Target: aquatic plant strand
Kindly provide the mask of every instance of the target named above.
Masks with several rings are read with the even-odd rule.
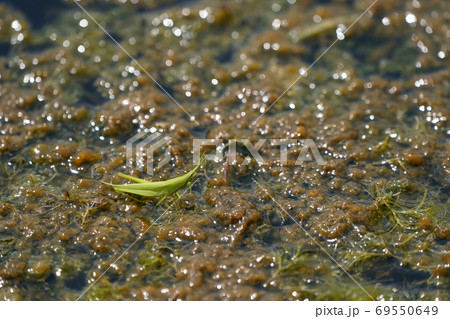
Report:
[[[340,39],[341,38],[337,38],[327,49],[320,54],[318,58],[317,58],[311,63],[307,69],[303,71],[300,75],[282,94],[278,96],[274,102],[272,102],[270,106],[260,115],[258,117],[255,121],[254,120],[250,126],[250,127],[255,126],[258,121],[290,90],[302,77],[306,76],[308,71],[331,49]],[[344,34],[349,30],[375,5],[378,1],[379,0],[375,0],[371,5],[352,22],[349,27],[344,30],[343,29],[342,35],[346,35]]]
[[[155,219],[150,226],[145,229],[146,230],[137,236],[137,237],[124,251],[114,262],[110,264],[106,270],[98,277],[80,294],[76,300],[77,301],[78,301],[104,276],[113,265],[115,265],[143,236],[165,215],[166,215],[179,198],[176,199],[176,200],[172,202],[168,208],[164,210],[164,212]],[[195,184],[198,180],[197,178],[191,185]],[[187,190],[182,193],[183,196],[187,191]]]
[[[265,192],[266,195],[270,197],[273,202],[287,215],[299,226],[314,243],[318,245],[321,250],[325,252],[325,254],[343,270],[345,274],[349,276],[362,291],[371,299],[375,302],[375,299],[357,280],[338,262],[336,260],[316,239],[309,234],[304,227],[285,210],[283,206],[276,201],[273,196],[268,193],[266,189],[261,186],[254,178],[253,180],[261,190]]]

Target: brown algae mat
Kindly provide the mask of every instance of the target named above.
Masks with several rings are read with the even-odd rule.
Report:
[[[450,11],[445,1],[356,0],[352,1],[246,0],[214,1],[91,1],[81,1],[89,16],[70,0],[39,17],[13,5],[0,2],[0,300],[449,300],[450,275],[450,140]],[[231,139],[248,139],[253,145],[266,138],[258,151],[265,162],[261,165],[240,142],[235,161],[206,161],[192,178],[193,186],[180,189],[181,200],[175,194],[157,206],[158,198],[150,200],[118,193],[102,182],[126,183],[119,173],[155,181],[178,177],[193,169],[193,139],[220,139],[225,154]],[[127,164],[126,141],[141,132],[159,133],[171,139],[155,157],[155,164],[169,152],[172,160],[149,175]],[[296,163],[303,139],[312,139],[325,163],[321,166],[315,160]],[[288,161],[280,162],[280,146],[269,144],[270,139],[297,139],[285,149]],[[91,19],[97,19],[118,45]],[[336,44],[321,56],[338,37]],[[213,153],[211,146],[201,150]]]

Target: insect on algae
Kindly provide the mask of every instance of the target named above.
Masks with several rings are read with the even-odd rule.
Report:
[[[131,184],[115,184],[104,182],[103,183],[112,187],[119,193],[123,193],[155,198],[156,197],[162,197],[157,203],[156,207],[160,205],[167,197],[175,193],[180,199],[181,197],[178,191],[179,189],[189,184],[192,177],[206,159],[203,154],[197,166],[187,173],[183,175],[164,181],[151,182],[146,180],[120,173],[117,175],[135,182]]]

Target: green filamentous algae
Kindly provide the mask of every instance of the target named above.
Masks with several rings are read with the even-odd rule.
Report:
[[[449,300],[450,268],[450,184],[450,110],[449,9],[445,1],[310,1],[261,0],[131,1],[58,1],[31,6],[25,1],[0,2],[0,300],[438,300]],[[204,152],[209,159],[197,168],[192,158]],[[316,160],[319,153],[325,164]]]

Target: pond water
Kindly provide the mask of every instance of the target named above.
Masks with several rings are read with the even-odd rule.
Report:
[[[450,10],[443,0],[352,0],[239,0],[221,1],[119,0],[64,1],[0,2],[0,300],[449,300],[450,273],[450,141]],[[117,174],[121,173],[151,181],[168,180],[194,169],[193,157],[201,152],[220,155],[203,163],[186,185],[157,205],[159,199],[124,194],[101,182],[120,184],[129,182]],[[139,165],[136,142],[148,149],[139,159],[154,166]]]

